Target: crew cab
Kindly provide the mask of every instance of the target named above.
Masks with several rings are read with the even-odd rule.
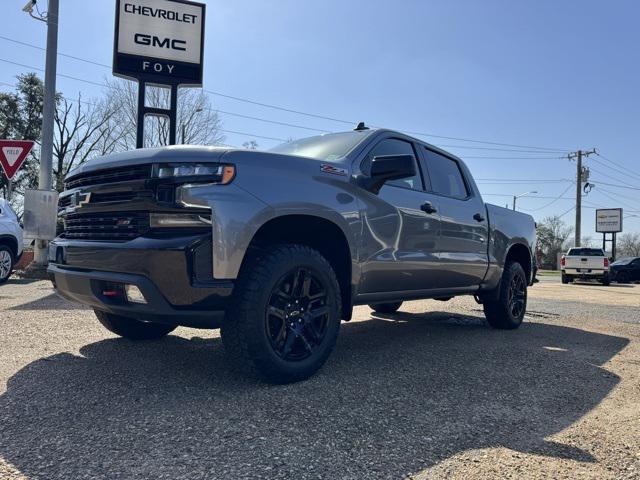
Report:
[[[567,253],[561,257],[561,281],[565,284],[573,282],[574,279],[589,280],[597,280],[606,285],[610,285],[609,264],[609,260],[602,249],[598,248],[575,247],[569,249]]]
[[[179,325],[203,328],[221,328],[222,342],[234,363],[272,382],[283,383],[306,379],[322,366],[334,347],[341,322],[351,320],[353,305],[369,304],[379,315],[394,314],[406,300],[433,298],[444,300],[460,295],[473,295],[483,306],[489,326],[515,330],[523,321],[533,269],[534,222],[531,216],[484,203],[471,174],[461,159],[422,141],[392,130],[359,127],[353,131],[323,135],[289,142],[267,152],[203,146],[177,146],[124,152],[89,161],[66,177],[66,191],[59,198],[64,231],[49,247],[49,274],[59,295],[94,308],[98,321],[115,334],[137,340],[162,338]]]
[[[23,251],[23,231],[20,225],[18,218],[8,202],[4,199],[0,199],[0,284],[6,282],[9,278],[13,270],[14,266],[21,256]]]

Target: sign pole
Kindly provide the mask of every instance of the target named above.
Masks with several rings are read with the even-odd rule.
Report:
[[[144,148],[144,126],[146,102],[146,84],[144,81],[140,81],[138,87],[138,94],[137,117],[136,149]]]

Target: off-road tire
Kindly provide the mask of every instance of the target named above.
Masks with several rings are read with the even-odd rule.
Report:
[[[399,310],[403,302],[399,301],[401,302],[383,303],[369,304],[369,307],[373,310],[378,313],[389,314],[394,313]]]
[[[93,310],[99,322],[109,331],[119,336],[135,341],[160,339],[173,331],[176,327],[171,325],[167,325],[158,323],[144,322],[131,318],[117,315],[99,310]]]
[[[484,313],[488,323],[492,328],[499,329],[517,329],[521,324],[526,313],[527,293],[527,280],[525,272],[521,264],[514,262],[508,262],[505,266],[499,288],[498,296],[497,300],[485,300],[483,304]],[[514,313],[514,296],[510,295],[510,291],[513,287],[515,280],[519,285],[523,282],[523,297],[516,297],[524,302],[516,315]]]
[[[8,246],[4,245],[0,245],[0,251],[9,253],[8,254],[10,259],[10,266],[7,274],[0,278],[0,284],[7,282],[11,275],[14,267],[15,261],[15,256],[12,250]]]
[[[271,383],[284,384],[304,380],[316,373],[323,365],[331,353],[335,345],[341,322],[341,300],[339,283],[329,262],[317,251],[306,246],[293,244],[271,246],[259,252],[253,252],[241,270],[234,292],[234,298],[222,324],[221,335],[224,346],[235,367],[246,373],[254,374]],[[276,288],[286,276],[296,269],[304,269],[312,273],[326,290],[326,325],[322,339],[315,345],[308,358],[295,361],[285,359],[274,347],[267,328],[269,302]]]

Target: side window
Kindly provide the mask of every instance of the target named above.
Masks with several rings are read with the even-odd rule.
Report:
[[[362,163],[361,168],[363,172],[368,173],[372,159],[377,156],[394,155],[412,155],[414,159],[416,174],[412,177],[397,180],[389,181],[385,184],[416,190],[423,190],[423,186],[419,169],[413,147],[409,142],[397,139],[385,139],[376,145],[369,153]]]
[[[456,161],[427,149],[425,149],[426,162],[431,184],[431,190],[436,193],[456,198],[463,199],[467,197],[469,193],[458,164]]]

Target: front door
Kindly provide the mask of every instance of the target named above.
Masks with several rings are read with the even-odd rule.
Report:
[[[420,168],[416,161],[416,176],[389,182],[383,186],[378,195],[364,199],[365,203],[363,210],[363,240],[361,248],[361,280],[359,292],[364,293],[423,290],[437,288],[437,279],[435,273],[439,262],[437,249],[440,220],[438,212],[437,196],[426,193]],[[386,155],[416,155],[413,144],[402,139],[388,138],[381,141],[368,153],[361,166],[362,171],[366,173],[372,157]]]

